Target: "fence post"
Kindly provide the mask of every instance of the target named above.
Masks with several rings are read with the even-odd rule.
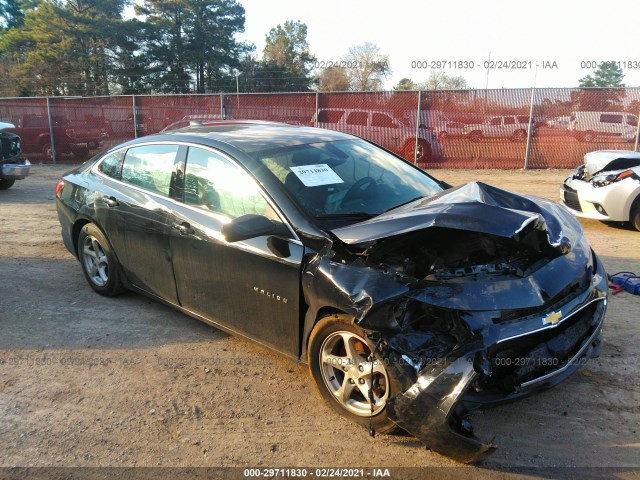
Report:
[[[132,104],[133,112],[134,132],[134,138],[138,138],[138,120],[137,115],[136,96],[132,94]]]
[[[531,90],[530,110],[529,115],[529,121],[527,135],[527,141],[525,153],[524,164],[523,169],[526,170],[528,169],[530,157],[531,149],[531,145],[533,133],[533,123],[534,105],[535,89],[535,85]]]
[[[413,157],[413,163],[417,165],[417,156],[419,141],[419,134],[420,116],[421,108],[422,92],[420,89],[418,92],[418,101],[416,115],[416,120],[415,141]]]
[[[54,135],[53,119],[51,109],[50,101],[50,97],[47,97],[46,100],[48,117],[51,148],[52,156],[52,162],[55,166],[56,162],[56,153]]]
[[[319,97],[320,93],[318,92],[316,92],[315,99],[315,113],[313,119],[314,117],[314,127],[317,127],[319,111]]]
[[[220,93],[220,110],[221,120],[225,120],[226,119],[224,101],[224,93]]]
[[[637,119],[637,123],[635,139],[634,151],[638,151],[638,147],[640,131],[640,113],[639,111],[636,121]]]

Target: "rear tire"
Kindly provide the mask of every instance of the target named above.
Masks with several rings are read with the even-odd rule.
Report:
[[[15,179],[0,179],[0,190],[5,190],[10,188],[15,183]]]
[[[334,315],[320,319],[310,335],[308,355],[310,372],[322,397],[337,413],[366,428],[370,425],[378,433],[390,433],[398,426],[387,417],[386,401],[393,397],[392,386],[397,384],[383,362],[378,357],[372,362],[367,361],[372,349],[363,330],[353,322],[353,318],[346,315]],[[368,392],[373,384],[374,410],[372,415]]]
[[[78,255],[85,278],[94,291],[102,295],[110,297],[123,292],[124,288],[121,281],[120,265],[115,255],[109,242],[100,229],[94,223],[88,223],[82,227],[78,237],[77,247]]]
[[[527,138],[527,134],[525,130],[519,129],[513,133],[513,134],[511,138],[512,141],[517,142],[525,140]]]
[[[52,144],[45,144],[42,148],[42,154],[46,162],[52,162],[53,160],[53,149],[51,145]]]
[[[483,136],[481,132],[479,131],[472,131],[469,135],[469,140],[473,142],[479,142],[482,140]]]

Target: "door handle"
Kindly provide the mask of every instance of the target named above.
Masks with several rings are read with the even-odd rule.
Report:
[[[191,228],[190,224],[184,222],[180,224],[174,224],[173,223],[172,228],[176,230],[181,234],[179,235],[186,235],[193,234],[194,230]]]
[[[119,205],[119,203],[116,198],[112,196],[113,197],[108,197],[103,199],[106,205],[111,208],[111,207],[115,207]]]

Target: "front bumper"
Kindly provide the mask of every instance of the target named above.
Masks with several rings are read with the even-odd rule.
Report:
[[[589,182],[568,177],[560,188],[560,198],[562,202],[575,216],[603,221],[628,221],[631,203],[640,190],[640,185],[638,181],[630,178],[606,186],[596,187]]]
[[[596,270],[588,287],[581,292],[571,295],[546,311],[528,317],[498,323],[489,327],[483,336],[485,344],[467,348],[464,354],[452,355],[453,359],[432,359],[418,372],[416,381],[388,402],[388,416],[398,425],[423,441],[430,448],[464,463],[481,461],[497,448],[495,444],[482,442],[475,434],[467,417],[472,410],[507,402],[547,389],[565,380],[581,367],[587,360],[598,356],[602,339],[602,329],[608,294],[606,275],[600,262],[595,258]],[[397,369],[396,376],[402,377],[402,369],[392,362],[390,368]]]
[[[90,141],[79,143],[73,143],[70,147],[72,151],[94,150],[99,148],[102,146],[102,142],[98,140],[90,140]]]
[[[0,178],[11,180],[19,180],[23,179],[28,175],[30,171],[31,163],[26,159],[17,160],[15,163],[8,163],[0,165]]]

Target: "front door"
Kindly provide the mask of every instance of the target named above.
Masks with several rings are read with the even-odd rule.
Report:
[[[170,243],[176,282],[180,304],[187,309],[289,355],[297,356],[299,352],[300,324],[300,278],[303,247],[296,239],[272,236],[265,236],[239,242],[228,243],[221,234],[222,226],[234,218],[247,214],[260,214],[276,221],[282,221],[250,176],[230,159],[217,151],[196,147],[189,147],[184,178],[184,205],[174,206]]]

